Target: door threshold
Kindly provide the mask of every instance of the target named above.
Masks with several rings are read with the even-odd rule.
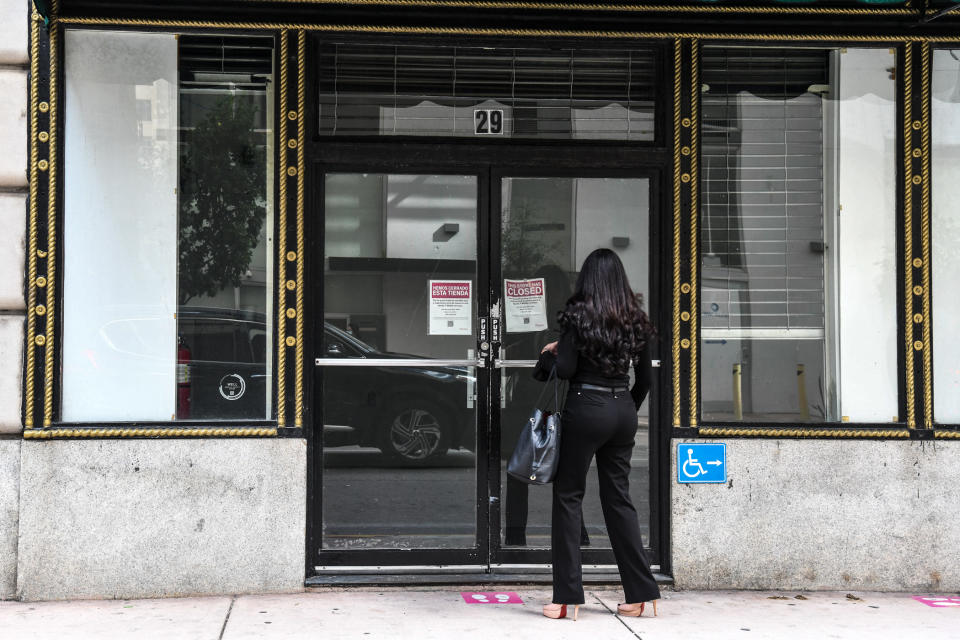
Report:
[[[308,577],[304,584],[308,588],[363,586],[445,586],[478,585],[550,585],[552,581],[550,570],[534,572],[528,571],[519,572],[515,569],[477,573],[420,573],[396,572],[400,567],[382,567],[380,573],[325,573]],[[584,571],[583,580],[584,585],[620,585],[620,577],[615,568],[611,571]],[[655,572],[654,575],[659,585],[673,585],[673,577]]]

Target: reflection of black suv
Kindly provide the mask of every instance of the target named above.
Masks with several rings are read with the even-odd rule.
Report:
[[[264,313],[214,308],[182,307],[178,311],[178,370],[177,411],[179,419],[269,419],[273,413],[267,411],[267,384],[272,374],[266,367],[267,337]]]
[[[474,448],[474,415],[466,407],[468,383],[475,380],[464,367],[352,367],[323,367],[324,446],[331,447],[356,445],[376,447],[392,458],[419,463],[445,454],[449,448]],[[266,365],[267,334],[264,313],[183,306],[178,312],[178,419],[267,419],[267,391],[272,372]],[[419,356],[381,352],[327,322],[321,347],[327,358],[401,359]]]
[[[390,457],[414,462],[427,460],[445,454],[449,448],[474,448],[474,413],[466,407],[468,383],[476,381],[467,369],[458,367],[342,367],[323,367],[324,401],[324,445],[330,447],[351,445],[374,446]],[[378,351],[329,323],[325,323],[322,349],[325,356],[329,358],[402,359],[419,356]]]

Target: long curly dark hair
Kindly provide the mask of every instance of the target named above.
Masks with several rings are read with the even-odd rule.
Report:
[[[585,259],[578,277],[574,293],[557,317],[562,330],[574,330],[580,354],[608,374],[625,375],[655,331],[642,307],[642,295],[633,292],[621,261],[614,251],[603,248],[594,251]]]

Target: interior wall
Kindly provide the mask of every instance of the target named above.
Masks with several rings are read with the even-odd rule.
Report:
[[[895,83],[888,69],[895,67],[895,56],[886,49],[848,49],[840,54],[839,109],[839,245],[836,255],[839,262],[839,289],[837,303],[839,307],[840,397],[841,415],[855,422],[896,422],[898,411],[897,312],[896,177],[898,162]]]
[[[171,420],[175,413],[177,223],[177,42],[175,34],[65,30],[64,251],[62,419],[71,422],[96,421]]]

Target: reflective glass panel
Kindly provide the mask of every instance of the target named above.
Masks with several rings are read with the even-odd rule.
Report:
[[[514,448],[521,429],[544,386],[532,378],[532,367],[543,345],[557,339],[559,332],[556,316],[572,293],[581,263],[592,250],[606,246],[619,253],[633,288],[647,297],[649,284],[649,184],[647,179],[593,178],[505,178],[502,183],[502,277],[512,280],[543,279],[546,309],[545,328],[507,321],[503,341],[503,359],[527,361],[502,369],[500,420],[502,470]],[[501,473],[501,497],[502,543],[507,547],[550,547],[551,487],[528,486]],[[649,544],[649,399],[640,407],[631,474],[631,495],[639,516],[644,539]],[[602,549],[610,547],[598,496],[595,460],[591,466],[584,506],[582,544]]]
[[[896,257],[896,150],[894,56],[888,49],[840,49],[705,48],[701,172],[701,404],[703,420],[783,422],[898,422]]]
[[[322,135],[450,136],[492,139],[514,138],[654,140],[655,55],[647,50],[585,50],[403,45],[378,45],[355,43],[325,43],[320,46],[319,65],[320,131]]]
[[[320,369],[323,389],[323,549],[381,548],[468,548],[476,545],[476,369],[463,363],[451,364],[439,360],[467,361],[476,345],[476,313],[477,181],[475,176],[336,173],[325,176],[325,215],[324,334],[320,343],[321,355],[332,362]],[[356,366],[372,361],[377,366]]]
[[[69,421],[265,420],[273,416],[272,364],[273,306],[273,91],[268,91],[273,65],[273,38],[210,35],[66,30],[65,41],[65,99],[64,312],[62,420]]]

